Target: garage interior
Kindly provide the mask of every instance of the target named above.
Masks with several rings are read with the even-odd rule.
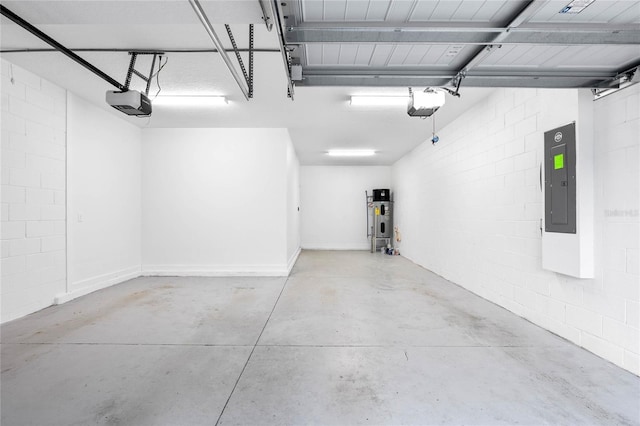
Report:
[[[640,3],[634,1],[364,0],[4,1],[1,6],[2,149],[1,424],[640,424],[640,71]],[[370,235],[380,217],[368,196],[382,188],[391,190],[392,234],[379,247]],[[146,107],[122,107],[122,94],[135,101],[148,97],[153,112],[132,117]],[[418,97],[436,94],[445,101],[419,109]]]

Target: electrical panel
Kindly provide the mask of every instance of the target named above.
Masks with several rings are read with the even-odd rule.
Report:
[[[576,135],[575,122],[543,133],[544,135],[545,197],[545,232],[568,233],[576,234]]]

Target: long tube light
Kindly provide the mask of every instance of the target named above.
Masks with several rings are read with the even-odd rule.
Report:
[[[350,104],[353,106],[407,106],[410,98],[407,96],[375,96],[359,95],[355,95],[350,97]]]
[[[161,95],[153,99],[151,103],[155,106],[165,106],[188,107],[204,107],[223,106],[229,104],[225,96],[199,96],[169,95]]]
[[[376,151],[372,149],[332,149],[327,152],[327,155],[331,156],[342,157],[361,157],[372,156],[376,154]]]

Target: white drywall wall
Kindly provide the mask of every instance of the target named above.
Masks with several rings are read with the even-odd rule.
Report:
[[[292,143],[288,140],[287,147],[286,157],[287,165],[287,203],[286,207],[287,211],[286,221],[287,237],[287,269],[291,271],[300,252],[300,181],[299,177],[300,171],[300,165]]]
[[[301,192],[301,244],[304,249],[368,250],[370,246],[367,236],[367,212],[365,190],[371,195],[373,189],[389,188],[393,191],[391,184],[391,168],[384,166],[302,166],[300,170]]]
[[[65,204],[66,109],[66,94],[64,90],[19,67],[1,60],[1,79],[2,201],[2,249],[1,322],[11,320],[51,305],[57,293],[65,290],[66,280]]]
[[[68,291],[60,295],[57,301],[61,302],[140,275],[141,258],[141,129],[108,113],[73,94],[69,94],[67,103],[68,139],[67,187],[68,195]]]
[[[543,156],[543,133],[559,125],[580,120],[577,109],[565,107],[573,104],[578,92],[569,90],[500,89],[445,128],[439,130],[440,142],[435,146],[427,141],[392,166],[396,221],[402,233],[401,253],[413,261],[637,374],[640,370],[638,360],[639,333],[638,302],[640,297],[638,246],[640,237],[638,212],[640,115],[638,111],[640,86],[638,85],[591,104],[594,112],[593,131],[595,138],[594,176],[595,186],[595,279],[577,279],[542,269],[540,220],[542,215],[542,197],[539,166]]]
[[[143,134],[142,165],[142,270],[145,275],[287,275],[287,148],[290,138],[286,129],[144,129]]]

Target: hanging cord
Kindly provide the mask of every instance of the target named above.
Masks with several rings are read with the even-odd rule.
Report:
[[[432,137],[431,142],[432,140],[432,145],[434,145],[439,141],[439,137],[436,134],[436,129],[435,114],[434,114],[431,116],[432,120]]]
[[[153,74],[152,74],[151,78],[152,80],[155,76],[156,78],[156,82],[158,89],[156,93],[153,98],[154,99],[157,97],[162,90],[159,79],[159,75],[162,70],[166,65],[168,62],[168,57],[165,56],[165,59],[164,64],[160,64],[162,63],[162,55],[158,64],[158,70]]]

